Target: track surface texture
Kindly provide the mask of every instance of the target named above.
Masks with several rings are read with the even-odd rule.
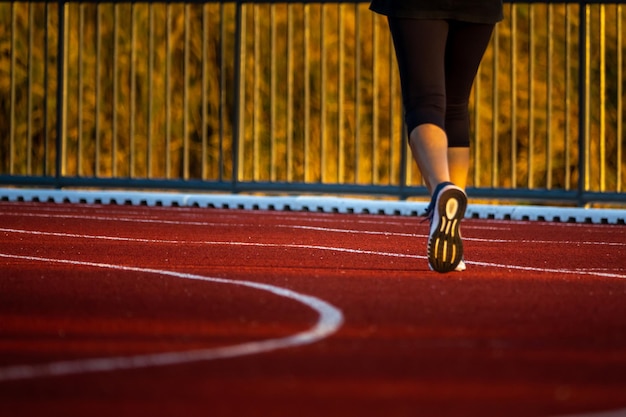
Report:
[[[1,202],[0,211],[0,416],[386,416],[626,416],[626,226],[466,219],[462,225],[467,271],[442,274],[430,271],[425,257],[428,226],[420,217],[131,206]]]

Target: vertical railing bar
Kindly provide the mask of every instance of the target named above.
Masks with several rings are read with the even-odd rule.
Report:
[[[380,76],[378,70],[377,59],[380,52],[379,44],[380,42],[380,35],[374,14],[370,15],[370,24],[372,27],[372,61],[371,63],[372,73],[372,140],[376,145],[380,144],[380,115],[378,110],[380,106],[379,93],[380,95],[380,84],[378,79]],[[356,100],[356,105],[354,110],[356,122],[356,133],[355,144],[359,142],[360,132],[360,121],[359,117],[361,104],[360,100]],[[390,130],[390,135],[388,140],[390,141],[389,150],[389,167],[393,166],[393,145],[391,145],[393,139],[392,130]],[[360,90],[361,76],[359,71],[359,75],[356,79],[356,91],[357,97],[360,97]],[[374,161],[374,169],[377,173],[379,161]],[[361,36],[357,44],[358,51],[361,50]],[[388,184],[391,179],[391,172],[387,172]],[[356,31],[357,35],[361,33],[360,26]],[[391,109],[393,101],[390,98],[389,106]],[[381,181],[377,174],[375,182]],[[389,74],[393,73],[393,68],[389,68]],[[393,125],[393,119],[390,118],[390,124]],[[355,175],[353,180],[357,181],[358,177]],[[389,95],[392,95],[390,88]],[[358,4],[354,7],[358,9]]]
[[[409,184],[409,173],[410,169],[411,157],[406,124],[403,117],[402,119],[401,126],[402,126],[401,131],[402,133],[400,143],[401,143],[400,150],[400,182],[399,187],[400,191],[400,198],[404,200],[407,196],[405,190]]]
[[[111,136],[112,146],[111,162],[112,168],[112,176],[117,178],[117,163],[116,159],[117,155],[117,137],[118,119],[117,114],[118,92],[118,37],[119,13],[118,4],[114,2],[113,6],[114,14],[113,37],[113,59],[112,80],[113,78],[112,87],[112,132]]]
[[[617,42],[617,95],[617,121],[616,132],[617,142],[616,185],[616,192],[622,192],[622,171],[623,165],[622,161],[623,149],[622,141],[623,135],[623,86],[622,82],[623,78],[623,30],[622,26],[623,6],[622,4],[617,4],[616,18],[617,20],[616,26]]]
[[[99,2],[95,4],[95,32],[94,36],[96,37],[95,66],[95,95],[94,136],[95,134],[94,141],[95,146],[94,155],[94,176],[99,178],[100,174],[101,142],[100,132],[101,90],[101,56],[102,46],[101,23],[100,3]]]
[[[358,144],[360,143],[361,131],[360,111],[361,107],[361,79],[362,75],[361,70],[362,61],[361,46],[361,9],[359,4],[355,2],[355,86],[355,102],[354,107],[355,127],[353,143],[354,143],[354,166],[353,179],[354,183],[359,183],[360,162],[360,158],[358,158]],[[377,162],[374,157],[374,166],[377,166]],[[372,143],[376,143],[376,141],[372,139]],[[376,42],[375,38],[372,42]]]
[[[293,6],[290,2],[287,6],[287,69],[287,107],[286,111],[287,115],[286,125],[286,142],[287,162],[286,171],[287,181],[290,182],[293,180],[293,136],[294,130],[293,126],[294,100],[293,96],[294,92],[294,74],[295,70],[294,66],[293,41],[294,32],[293,13]]]
[[[154,121],[154,92],[153,92],[155,57],[155,4],[148,4],[149,11],[148,34],[148,68],[147,79],[148,110],[147,108],[148,113],[147,117],[148,121],[147,132],[147,149],[146,153],[147,165],[147,174],[148,178],[152,178],[153,174],[152,152]]]
[[[493,40],[492,81],[492,148],[493,155],[492,164],[492,174],[491,183],[492,187],[498,186],[498,181],[500,177],[498,138],[498,115],[499,107],[498,84],[499,76],[498,78],[499,44],[499,26],[496,26],[494,30]]]
[[[362,87],[363,77],[362,73],[363,67],[362,49],[363,39],[361,35],[361,31],[363,16],[361,4],[355,4],[355,21],[356,41],[355,46],[356,50],[355,57],[356,62],[355,73],[355,154],[355,163],[354,182],[359,184],[359,174],[363,169],[360,163],[361,158],[357,151],[362,133],[361,118],[361,109],[363,106],[363,96],[361,91]],[[378,129],[379,125],[379,121],[375,120],[372,124],[371,149],[372,149],[371,178],[372,184],[378,184],[380,181],[380,170],[382,157]],[[372,20],[372,44],[378,44],[379,39],[375,29],[375,20]],[[392,94],[390,89],[388,94]],[[389,142],[393,139],[389,137]]]
[[[355,64],[354,77],[355,81],[354,104],[354,146],[355,150],[354,179],[355,183],[359,184],[359,174],[361,171],[361,154],[359,146],[361,142],[361,108],[363,97],[361,90],[363,59],[363,55],[361,49],[361,45],[363,41],[361,34],[362,23],[361,18],[361,12],[359,9],[359,3],[355,3],[354,8],[354,22],[355,40],[354,45],[355,51],[354,56]],[[378,167],[378,161],[376,153],[372,153],[372,158],[373,162],[372,169],[374,172]],[[373,41],[374,48],[376,48],[377,39],[374,36]],[[372,136],[372,147],[376,143],[375,136]],[[372,66],[375,62],[372,57]],[[372,82],[376,85],[375,78]],[[375,74],[372,67],[372,75]],[[378,118],[374,122],[378,124]],[[373,23],[373,15],[371,18]]]
[[[45,23],[44,36],[43,45],[44,43],[43,84],[43,98],[44,102],[42,106],[43,110],[43,130],[44,128],[43,137],[44,154],[43,163],[43,175],[46,176],[49,174],[48,169],[49,145],[49,138],[48,125],[49,121],[48,114],[48,106],[49,76],[49,41],[48,37],[51,26],[49,19],[49,4],[47,1],[44,5],[44,17],[43,19]]]
[[[536,59],[535,54],[535,49],[536,45],[535,38],[535,28],[534,7],[529,4],[529,80],[528,84],[529,92],[528,112],[529,118],[528,136],[527,165],[527,188],[531,189],[533,186],[535,164],[534,163],[534,157],[535,151],[534,147],[535,137],[535,117],[534,113],[535,107],[535,63]]]
[[[225,129],[227,112],[224,111],[227,99],[227,86],[226,82],[227,78],[226,69],[226,25],[224,24],[226,13],[226,9],[224,3],[220,3],[220,22],[219,26],[220,40],[220,64],[220,78],[219,85],[220,104],[218,109],[219,125],[219,132],[218,168],[218,179],[220,183],[224,181],[226,173],[225,170],[224,151]],[[236,130],[236,119],[234,119],[232,125],[232,132]],[[231,153],[231,158],[235,159],[236,154],[234,148]],[[235,76],[237,72],[236,59],[235,60]],[[231,175],[236,171],[232,170]],[[234,79],[237,80],[237,75]]]
[[[66,145],[65,134],[66,116],[67,110],[65,98],[66,80],[66,56],[65,47],[68,36],[66,24],[66,1],[58,1],[58,26],[59,30],[58,34],[57,57],[57,96],[56,100],[57,112],[56,164],[56,173],[57,187],[60,187],[61,177],[65,176],[65,161]]]
[[[510,113],[511,135],[510,149],[511,179],[511,186],[513,189],[517,188],[517,148],[518,144],[517,135],[517,53],[517,38],[518,34],[517,25],[517,8],[511,3],[510,8],[511,34],[510,39],[511,61],[511,76],[510,89],[511,98]]]
[[[17,39],[16,30],[16,10],[15,12],[16,3],[11,2],[10,6],[11,14],[11,27],[10,66],[9,70],[10,76],[10,114],[9,118],[10,122],[9,133],[9,165],[8,170],[10,175],[14,174],[15,156],[16,116],[16,52],[16,37]]]
[[[183,12],[184,24],[183,67],[183,90],[182,94],[183,106],[183,129],[182,133],[183,145],[183,179],[187,181],[190,177],[190,172],[189,155],[190,151],[189,146],[189,92],[189,69],[190,63],[189,59],[190,39],[190,17],[189,8],[191,7],[189,3],[185,3]]]
[[[165,39],[166,49],[165,58],[166,62],[165,67],[165,153],[165,176],[167,179],[171,178],[171,142],[172,138],[171,115],[171,99],[172,95],[171,90],[171,48],[172,18],[171,3],[166,3],[166,35]]]
[[[605,5],[601,4],[599,7],[600,20],[599,24],[600,56],[599,75],[600,79],[599,92],[599,97],[600,103],[599,108],[600,112],[599,119],[599,141],[600,153],[599,157],[600,179],[599,190],[602,192],[606,191],[606,165],[607,161],[606,156],[606,73],[606,29],[605,25],[606,21]]]
[[[277,176],[276,161],[277,161],[276,130],[276,122],[277,118],[276,111],[277,102],[276,98],[277,80],[277,58],[276,60],[277,48],[276,5],[271,3],[270,8],[270,93],[270,124],[269,128],[270,158],[270,180],[275,181]]]
[[[327,52],[325,40],[326,28],[326,20],[325,16],[326,8],[324,4],[320,4],[320,60],[321,68],[320,91],[320,152],[319,156],[320,160],[320,182],[326,182],[326,158],[325,156],[327,151],[326,112],[327,96],[326,92],[327,82]]]
[[[362,80],[363,76],[362,73],[364,65],[361,48],[363,41],[361,34],[362,26],[362,21],[361,4],[354,4],[355,39],[354,46],[355,50],[354,79],[355,77],[354,88],[354,113],[353,160],[354,169],[352,174],[354,183],[358,184],[360,179],[358,174],[363,170],[360,162],[359,145],[361,141],[362,130],[361,121],[361,112],[363,104],[363,97],[361,91]],[[372,131],[372,144],[377,143],[375,139],[376,135]],[[379,41],[373,37],[372,40],[372,49],[374,49],[374,43]],[[372,155],[373,164],[376,164],[375,155]]]
[[[260,6],[256,4],[252,4],[253,18],[253,61],[253,72],[254,76],[253,81],[253,112],[252,116],[253,130],[253,180],[256,181],[260,180],[261,165],[260,134],[261,127],[260,114],[262,111],[262,100],[260,92],[261,74],[261,63],[260,38],[261,30],[260,32],[261,21],[259,15],[261,13]]]
[[[243,175],[243,144],[245,109],[245,77],[246,47],[245,43],[246,35],[246,26],[245,5],[243,1],[237,1],[236,6],[236,18],[237,26],[236,30],[235,59],[235,116],[233,132],[233,162],[232,185],[231,191],[236,192],[238,181]]]
[[[200,118],[201,134],[201,170],[200,175],[202,180],[208,179],[208,123],[207,119],[208,107],[208,89],[207,74],[208,52],[208,44],[207,40],[209,35],[208,28],[208,3],[206,3],[201,6],[202,10],[202,27],[201,34],[202,38],[201,43],[201,86],[202,90],[201,95],[201,109],[202,113]]]
[[[303,47],[304,63],[304,178],[305,182],[309,182],[311,177],[310,174],[310,138],[311,116],[310,107],[311,99],[310,78],[311,74],[310,63],[310,54],[309,50],[310,42],[310,34],[311,30],[310,25],[310,3],[304,3],[304,43]]]
[[[26,158],[27,164],[26,171],[27,175],[32,175],[32,156],[33,152],[32,145],[32,135],[33,113],[33,80],[34,76],[33,67],[34,31],[35,27],[34,20],[34,14],[32,8],[32,3],[29,2],[28,6],[29,22],[29,37],[28,42],[29,46],[28,51],[28,88],[27,86],[28,91],[27,128],[27,145]]]
[[[571,129],[571,92],[572,76],[570,68],[572,51],[571,26],[571,9],[570,5],[565,5],[565,37],[566,41],[565,52],[565,131],[565,186],[565,190],[571,190],[571,175],[570,171],[571,163],[571,152],[570,145],[571,141],[570,137]]]
[[[404,120],[403,105],[401,98],[394,94],[390,94],[389,102],[393,102],[395,97],[396,102],[401,101],[395,106],[389,106],[389,134],[390,138],[398,138],[398,148],[400,161],[398,175],[398,186],[401,199],[406,199],[408,196],[405,190],[409,183],[410,160],[411,161],[409,144],[407,128]],[[389,78],[389,92],[396,91],[396,86],[398,80],[395,51],[392,39],[390,35],[387,39],[388,53],[387,59],[391,75]],[[400,121],[400,128],[398,132],[395,131],[394,121],[397,117]],[[400,115],[396,115],[396,111],[399,104],[400,109]]]
[[[579,205],[585,205],[584,194],[589,188],[588,166],[589,132],[589,115],[590,105],[588,99],[589,95],[590,81],[589,76],[590,56],[589,52],[590,42],[588,27],[590,20],[590,11],[587,2],[581,2],[579,12],[579,117],[579,138],[578,142],[579,152],[579,165],[578,196]]]
[[[404,139],[404,130],[401,128],[399,132],[395,130],[397,115],[393,104],[399,100],[394,92],[397,86],[397,72],[394,66],[396,61],[395,60],[390,36],[387,40],[389,46],[387,54],[388,67],[390,72],[389,83],[389,90],[390,94],[389,101],[389,129],[388,131],[389,139],[392,143],[390,150],[389,177],[391,182],[393,175],[395,156],[394,149],[398,149],[399,154],[400,166],[399,176],[397,182],[402,189],[406,184],[406,178],[404,174],[406,161],[402,157],[404,146],[407,141]],[[377,24],[376,26],[376,33],[379,32]],[[394,143],[398,145],[395,148],[393,145]],[[378,120],[375,125],[378,126]],[[402,194],[398,197],[402,198]],[[377,19],[374,16],[374,21]],[[400,117],[401,121],[404,118]],[[404,125],[401,123],[401,127]],[[374,60],[374,65],[376,64]]]
[[[375,16],[372,13],[369,18],[369,23],[372,28],[372,60],[371,64],[372,78],[372,141],[376,146],[380,145],[380,114],[378,110],[380,106],[380,83],[378,79],[380,76],[378,71],[377,58],[380,53],[380,49],[379,45],[381,41]],[[393,145],[391,145],[393,138],[391,134],[388,139],[390,142],[387,164],[390,168],[393,164]],[[374,170],[376,174],[375,183],[380,181],[379,168],[380,160],[374,161]],[[355,108],[356,120],[360,122],[358,116],[360,112],[361,103],[359,99],[356,104]],[[360,98],[360,90],[361,76],[359,71],[357,88],[357,93]],[[392,175],[391,171],[387,171],[387,185],[391,182]],[[360,123],[357,123],[358,132],[355,142],[358,143],[360,135]],[[362,40],[359,34],[359,42],[356,44],[360,54]],[[356,33],[361,34],[360,23]],[[393,107],[391,98],[389,101],[389,108]],[[389,68],[389,74],[392,74],[394,68]],[[388,94],[392,95],[390,88]],[[393,124],[391,118],[389,123]],[[355,176],[355,182],[358,177]],[[358,5],[354,6],[358,9]]]
[[[479,187],[481,183],[480,179],[481,171],[481,166],[480,162],[481,158],[481,150],[479,137],[481,137],[480,109],[481,89],[481,77],[478,75],[475,79],[473,89],[474,87],[474,105],[473,109],[474,129],[474,136],[475,140],[473,148],[474,154],[474,164],[473,187]]]
[[[83,152],[84,118],[83,119],[84,89],[84,60],[83,56],[85,44],[84,37],[84,12],[85,4],[81,2],[78,6],[78,37],[77,80],[77,136],[76,140],[77,144],[76,157],[76,161],[77,165],[76,170],[76,176],[82,176],[83,172],[83,160],[82,156]]]
[[[128,171],[130,179],[135,177],[136,153],[136,114],[136,47],[135,11],[136,3],[132,2],[130,5],[130,51],[130,102],[129,107],[130,111],[129,128],[129,155],[128,159],[129,167]]]
[[[345,91],[344,93],[345,77],[344,69],[345,61],[345,36],[344,13],[343,4],[337,3],[337,9],[339,49],[338,66],[338,84],[337,89],[338,99],[337,108],[338,112],[337,119],[337,151],[338,155],[336,163],[337,173],[336,182],[341,183],[345,181],[344,176],[345,154],[344,144],[345,139],[343,130],[344,122],[344,109]]]
[[[388,63],[390,67],[391,76],[389,78],[389,90],[390,94],[389,101],[389,140],[397,145],[391,147],[391,160],[395,161],[395,155],[394,148],[398,153],[399,166],[397,172],[398,176],[396,177],[397,183],[400,187],[404,187],[407,183],[403,173],[406,169],[406,161],[403,157],[404,147],[406,141],[404,135],[404,122],[402,116],[402,112],[397,116],[397,108],[400,98],[391,93],[395,91],[398,78],[393,66],[394,62],[393,58],[394,52],[390,49],[388,56]],[[395,164],[390,164],[389,169],[390,178],[393,178],[393,172]],[[394,120],[400,119],[400,128],[396,131]]]
[[[553,161],[552,157],[553,145],[552,122],[553,118],[552,113],[553,64],[554,42],[552,34],[554,32],[553,17],[553,4],[547,4],[547,29],[548,33],[547,58],[547,63],[546,80],[547,86],[546,90],[547,94],[546,99],[546,167],[546,189],[553,189]]]

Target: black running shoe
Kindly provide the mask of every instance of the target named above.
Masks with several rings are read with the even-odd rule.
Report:
[[[455,270],[463,258],[463,246],[460,231],[460,223],[464,217],[467,206],[467,196],[462,189],[451,183],[447,182],[438,185],[427,210],[431,222],[428,243],[428,258],[430,269],[443,273]]]

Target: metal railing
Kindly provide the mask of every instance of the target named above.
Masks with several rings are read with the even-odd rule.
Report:
[[[15,186],[157,188],[232,192],[364,194],[385,195],[403,199],[427,194],[407,147],[394,54],[385,19],[368,11],[368,2],[228,2],[207,1],[194,3],[0,2],[0,184]],[[578,205],[626,202],[623,109],[624,1],[605,2],[589,1],[537,2],[505,3],[505,20],[498,25],[479,72],[472,97],[472,163],[468,193],[474,198],[558,202]]]

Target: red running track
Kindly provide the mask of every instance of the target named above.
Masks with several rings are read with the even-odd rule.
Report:
[[[0,416],[9,416],[411,416],[626,416],[626,227],[584,224],[466,220],[463,227],[468,271],[443,275],[429,271],[424,256],[428,224],[414,217],[204,209],[0,202]]]

